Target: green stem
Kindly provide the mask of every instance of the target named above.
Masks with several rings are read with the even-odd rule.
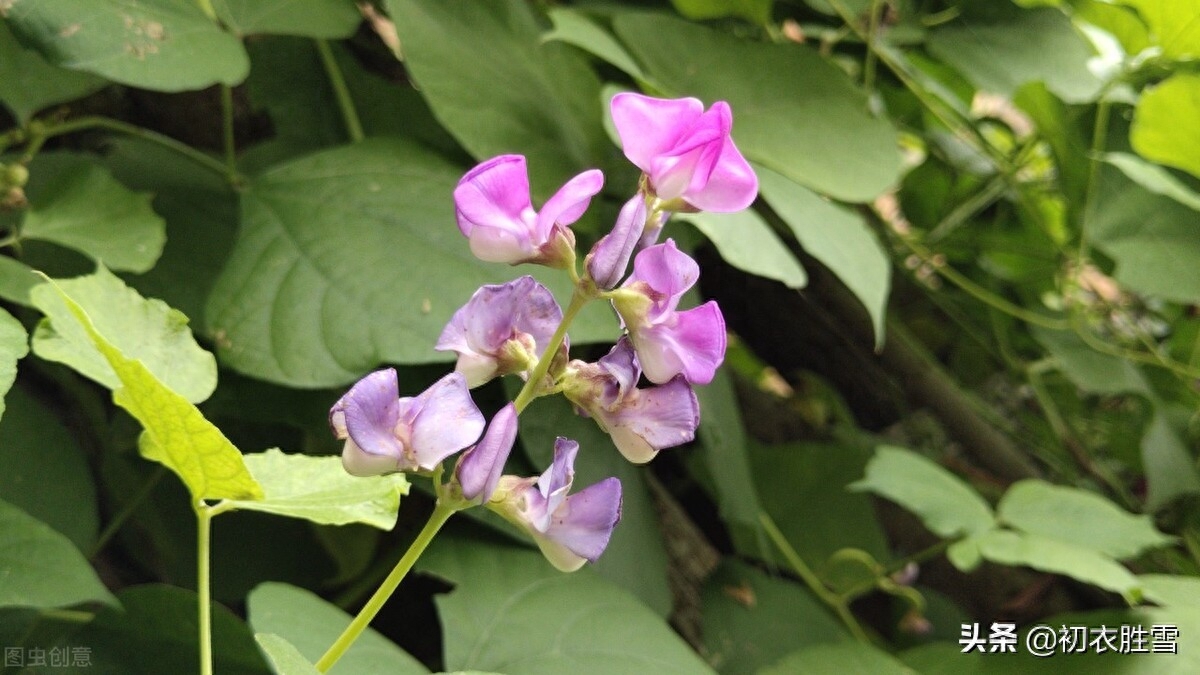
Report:
[[[1107,139],[1110,105],[1108,101],[1101,99],[1097,106],[1096,118],[1090,150],[1090,166],[1080,219],[1080,237],[1078,257],[1080,261],[1085,260],[1087,256],[1087,232],[1086,225],[1089,218],[1094,197],[1099,170],[1102,161],[1101,152]],[[1077,269],[1082,269],[1082,265],[1078,265]]]
[[[211,2],[211,0],[197,0],[197,4],[207,17],[212,20],[217,20],[217,15]]]
[[[197,583],[199,609],[198,613],[201,675],[213,675],[211,609],[210,564],[211,525],[212,512],[206,504],[199,502],[196,506],[198,532],[197,545],[198,576]]]
[[[430,518],[407,551],[353,620],[315,665],[318,672],[325,673],[338,661],[367,627],[398,586],[437,533],[455,511],[455,507],[445,505],[439,500]]]
[[[790,544],[769,515],[760,511],[759,520],[768,536],[784,556],[797,574],[813,593],[835,612],[855,638],[864,643],[871,644],[871,639],[843,600],[827,588],[817,576],[807,565]]]
[[[164,466],[159,465],[134,496],[125,503],[118,512],[108,523],[97,539],[87,556],[89,560],[94,559],[103,549],[107,543],[133,514],[143,502],[151,493],[162,477],[168,472]]]
[[[362,141],[365,136],[355,105],[349,91],[342,73],[326,40],[318,39],[315,42],[322,62],[335,94],[348,135],[351,141],[356,143]]]
[[[565,338],[569,327],[578,314],[591,298],[588,294],[582,291],[580,285],[576,285],[569,305],[564,313],[563,318],[552,337],[546,349],[540,356],[537,364],[514,401],[514,405],[518,414],[522,412],[534,398],[538,396],[541,383],[546,376],[554,356]]]
[[[878,31],[881,14],[880,0],[873,0],[869,9],[870,13],[867,37],[867,52],[865,58],[863,83],[864,89],[870,97],[875,83],[877,55],[874,45],[878,35]]]
[[[59,124],[48,126],[41,135],[47,138],[92,129],[102,129],[122,133],[153,142],[188,158],[235,184],[235,176],[231,176],[225,164],[202,152],[188,145],[163,134],[118,120],[99,116],[85,116],[72,119]]]
[[[221,103],[223,127],[223,146],[225,158],[226,169],[231,179],[239,175],[237,165],[233,98],[232,87],[225,85],[221,85]]]

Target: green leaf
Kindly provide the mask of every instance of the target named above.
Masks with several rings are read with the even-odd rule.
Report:
[[[5,411],[5,396],[15,380],[17,362],[28,353],[28,335],[21,323],[0,307],[0,419]]]
[[[285,584],[269,582],[260,585],[251,592],[247,599],[249,621],[257,633],[272,633],[285,640],[304,658],[314,664],[350,623],[351,617],[340,609],[306,590]],[[355,675],[369,673],[421,674],[430,672],[410,655],[373,629],[368,628],[329,672],[333,675]]]
[[[943,537],[982,533],[995,527],[995,521],[990,507],[973,489],[956,476],[933,462],[911,451],[894,447],[882,446],[877,449],[875,457],[868,463],[865,478],[849,486],[852,490],[869,491],[895,502],[918,515],[930,530]]]
[[[7,20],[15,33],[26,42],[36,47],[48,61],[61,67],[94,73],[123,84],[169,92],[200,89],[215,84],[233,85],[243,81],[248,71],[248,58],[239,40],[221,29],[200,10],[197,3],[174,0],[57,0],[53,2],[38,0],[10,0],[7,4]]]
[[[995,530],[982,534],[979,538],[979,549],[986,560],[1002,564],[1027,566],[1041,571],[1059,574],[1121,594],[1131,603],[1136,602],[1141,594],[1141,585],[1137,578],[1118,562],[1103,554],[1091,549],[1034,535],[1004,530]]]
[[[1135,8],[1151,30],[1154,44],[1160,46],[1165,56],[1179,59],[1200,56],[1200,23],[1197,19],[1196,6],[1192,0],[1117,0],[1121,4]]]
[[[533,673],[587,672],[596,674],[645,672],[664,673],[703,673],[712,671],[657,615],[628,593],[604,581],[587,568],[567,575],[553,569],[539,552],[509,547],[489,546],[444,535],[438,538],[420,561],[421,568],[457,585],[453,592],[435,597],[443,630],[446,669]]]
[[[553,42],[542,43],[541,29],[528,4],[520,0],[496,0],[486,3],[448,3],[437,0],[390,0],[385,4],[395,22],[404,51],[406,67],[440,121],[471,154],[480,159],[518,150],[527,156],[534,195],[547,199],[569,176],[594,165],[608,150],[601,122],[600,83],[584,59],[570,47]]]
[[[704,20],[728,17],[738,17],[757,24],[764,24],[770,21],[773,0],[671,0],[673,5],[680,14],[690,19],[699,20]]]
[[[1078,21],[1100,28],[1117,39],[1125,53],[1129,55],[1137,55],[1150,45],[1148,28],[1136,12],[1127,7],[1109,4],[1102,0],[1093,0],[1086,3],[1073,5],[1073,17]]]
[[[575,467],[575,491],[611,476],[618,477],[622,486],[622,518],[601,558],[589,567],[608,581],[634,594],[662,617],[671,612],[672,600],[668,583],[669,563],[657,510],[648,488],[643,468],[631,464],[620,455],[609,437],[592,420],[576,415],[564,397],[538,399],[521,419],[518,433],[537,474],[552,464],[555,437],[562,436],[576,440],[581,448]],[[506,384],[519,382],[514,378],[509,378]]]
[[[214,357],[198,345],[188,326],[187,317],[158,300],[146,300],[101,266],[94,275],[57,281],[58,288],[44,283],[32,290],[32,301],[47,317],[36,329],[33,341],[34,352],[44,359],[63,363],[112,390],[122,385],[119,374],[69,305],[77,302],[80,310],[92,318],[97,332],[127,359],[136,359],[147,373],[189,401],[197,402],[206,399],[216,387],[216,366]]]
[[[1168,197],[1195,210],[1200,211],[1200,194],[1194,191],[1162,167],[1145,161],[1134,155],[1126,153],[1107,153],[1104,157],[1105,161],[1119,169],[1128,178],[1150,192]]]
[[[1030,478],[1011,486],[997,506],[997,516],[1000,521],[1025,533],[1086,548],[1116,559],[1132,558],[1145,550],[1170,545],[1173,539],[1158,532],[1149,516],[1130,514],[1098,494],[1078,488],[1054,485]]]
[[[1145,574],[1137,576],[1144,588],[1146,598],[1163,607],[1172,608],[1193,608],[1200,607],[1200,578],[1163,574]]]
[[[31,268],[16,259],[0,254],[0,298],[19,304],[27,306],[31,304],[30,293],[33,287],[42,282]]]
[[[320,671],[299,652],[293,645],[283,638],[277,635],[269,633],[256,633],[254,637],[260,648],[267,657],[271,664],[273,672],[279,675],[319,675]]]
[[[706,581],[701,594],[701,608],[704,621],[703,632],[708,660],[724,675],[750,675],[802,646],[841,641],[849,638],[841,624],[801,585],[783,578],[770,576],[756,568],[733,559],[727,559]]]
[[[733,213],[721,213],[703,212],[680,215],[678,219],[688,221],[704,234],[716,247],[722,258],[737,268],[763,277],[780,281],[791,288],[801,288],[808,282],[805,271],[780,238],[754,210],[748,209]]]
[[[1134,150],[1147,159],[1187,171],[1195,176],[1200,176],[1200,121],[1194,113],[1200,106],[1200,75],[1179,73],[1144,91],[1135,109],[1130,132],[1130,140]],[[1200,35],[1200,21],[1192,20],[1198,26],[1196,34]]]
[[[99,579],[90,565],[73,543],[63,535],[9,503],[0,500],[0,579],[5,580],[0,586],[0,607],[24,607],[47,608],[64,607],[92,601],[115,605],[116,601]]]
[[[211,499],[261,499],[262,490],[247,470],[240,452],[191,402],[164,383],[142,362],[126,355],[103,335],[83,308],[67,292],[93,288],[68,281],[61,284],[45,284],[35,289],[35,301],[42,307],[53,307],[52,294],[57,295],[70,314],[64,315],[55,307],[53,311],[60,329],[74,318],[73,331],[81,328],[108,363],[119,382],[112,399],[141,423],[145,430],[139,441],[139,450],[146,458],[160,463],[175,472],[186,485],[194,500]],[[77,281],[105,278],[98,276]]]
[[[1089,69],[1087,63],[1093,54],[1089,44],[1061,11],[1050,8],[1014,10],[991,20],[966,20],[934,30],[929,35],[927,45],[930,52],[963,73],[981,90],[1010,97],[1025,83],[1042,81],[1051,92],[1070,104],[1093,101],[1102,84]]]
[[[18,387],[9,392],[7,397],[8,413],[0,422],[0,455],[3,459],[4,470],[0,472],[0,498],[21,509],[65,535],[82,551],[88,551],[96,540],[99,521],[95,486],[87,457],[54,411]]]
[[[37,194],[25,216],[20,233],[22,238],[49,241],[80,251],[111,269],[144,272],[152,268],[160,256],[166,239],[164,222],[150,207],[151,195],[132,192],[116,180],[103,168],[79,157],[72,157]]]
[[[317,38],[342,38],[351,36],[362,21],[362,17],[352,0],[305,0],[301,6],[297,7],[295,0],[212,0],[212,5],[222,23],[239,36],[258,34],[273,34],[296,35]]]
[[[640,67],[624,47],[615,38],[610,32],[596,23],[583,12],[569,8],[554,7],[547,12],[553,24],[553,29],[542,36],[544,41],[559,41],[576,46],[600,58],[621,70],[636,80],[646,82],[647,77]]]
[[[912,671],[891,655],[871,645],[860,642],[842,642],[837,644],[814,645],[792,653],[772,666],[757,671],[761,675],[786,675],[790,673],[871,673],[875,675],[911,675]]]
[[[841,200],[857,202],[869,201],[896,181],[901,166],[895,131],[886,120],[873,117],[868,111],[866,97],[843,72],[805,45],[756,43],[673,18],[639,13],[616,16],[614,29],[653,79],[669,87],[672,95],[694,95],[708,102],[727,100],[734,114],[734,139],[747,158],[772,169],[801,184]]]
[[[105,85],[104,80],[88,74],[66,70],[53,66],[34,50],[24,48],[17,41],[6,22],[0,20],[0,99],[13,113],[19,123],[25,123],[37,112],[55,104],[71,101],[93,92]]]
[[[720,515],[730,525],[737,524],[757,532],[759,528],[758,520],[761,506],[750,462],[746,431],[730,375],[725,368],[717,370],[713,380],[709,385],[695,389],[701,408],[701,422],[697,433],[703,448],[703,459],[708,473],[712,476]]]
[[[475,260],[454,221],[452,191],[463,171],[409,141],[381,140],[329,150],[277,167],[249,185],[243,194],[242,232],[213,290],[206,313],[225,365],[262,379],[299,387],[338,386],[352,381],[381,362],[416,363],[447,361],[449,356],[431,349],[447,321],[481,284],[502,282],[532,270],[483,263]],[[594,302],[572,326],[572,344],[612,339],[617,330],[608,309]],[[542,269],[534,270],[565,301],[570,291],[563,275]]]
[[[340,456],[317,457],[284,453],[275,448],[264,452],[244,456],[246,468],[262,488],[264,496],[258,500],[233,500],[229,503],[236,509],[258,511],[307,520],[325,525],[344,525],[350,523],[363,523],[385,530],[394,528],[401,495],[408,494],[409,485],[403,473],[363,478],[351,476],[342,468]]]
[[[887,299],[890,291],[891,267],[889,256],[862,218],[850,211],[835,205],[778,173],[764,167],[756,167],[760,185],[760,194],[790,228],[804,249],[832,271],[856,296],[870,315],[874,330],[876,347],[881,348],[884,339]]]

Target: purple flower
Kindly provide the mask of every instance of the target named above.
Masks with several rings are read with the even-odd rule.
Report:
[[[455,474],[460,485],[463,495],[467,500],[485,503],[490,500],[497,487],[506,461],[515,442],[518,429],[516,407],[510,402],[494,416],[481,440],[462,455],[456,468]]]
[[[676,376],[665,384],[643,389],[636,388],[641,372],[634,351],[627,338],[621,338],[611,351],[594,364],[573,361],[565,373],[563,393],[579,409],[593,418],[612,438],[617,448],[629,461],[639,464],[649,462],[662,449],[692,441],[699,422],[699,405],[694,392],[682,376]]]
[[[554,266],[566,266],[574,254],[574,236],[568,226],[578,220],[587,208],[591,199],[603,186],[603,174],[598,170],[585,171],[571,179],[550,198],[539,212],[535,212],[531,203],[526,160],[521,155],[502,155],[483,162],[467,173],[459,182],[454,192],[457,222],[462,233],[469,238],[472,253],[481,260],[513,264],[531,262]]]
[[[620,137],[626,157],[646,174],[654,194],[666,203],[678,199],[694,209],[717,212],[732,212],[746,208],[754,201],[759,187],[756,176],[731,139],[732,115],[727,103],[718,100],[707,112],[696,98],[660,99],[633,93],[622,93],[613,97],[611,104],[612,119]]]
[[[646,223],[647,211],[644,197],[639,192],[622,207],[612,231],[600,239],[593,247],[585,259],[585,266],[590,277],[599,289],[610,289],[617,285],[624,276],[629,260],[640,240]]]
[[[621,514],[621,485],[617,478],[611,477],[569,496],[574,476],[573,464],[579,447],[577,442],[560,437],[556,440],[553,464],[539,478],[502,477],[497,492],[502,498],[488,505],[530,534],[551,564],[562,571],[577,571],[586,561],[595,562],[606,548]]]
[[[525,276],[501,285],[486,285],[480,288],[464,306],[457,310],[443,331],[435,347],[438,351],[453,351],[459,354],[456,370],[464,375],[469,387],[476,387],[497,376],[513,373],[525,374],[535,365],[540,354],[548,347],[551,337],[562,320],[562,312],[550,291],[530,276]]]
[[[447,457],[474,442],[483,430],[486,421],[472,400],[462,374],[452,372],[415,397],[399,398],[396,370],[389,368],[368,374],[358,382],[331,408],[329,420],[335,437],[346,440],[342,456],[343,465],[348,473],[358,476],[368,476],[397,471],[430,470]]]
[[[676,309],[682,296],[699,278],[699,266],[669,239],[664,243],[647,248],[638,253],[634,261],[634,270],[621,289],[613,293],[613,304],[626,325],[640,364],[648,379],[662,385],[681,373],[690,384],[708,384],[723,360],[726,344],[724,318],[714,300],[684,312]]]

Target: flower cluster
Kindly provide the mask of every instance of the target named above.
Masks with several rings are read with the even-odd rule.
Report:
[[[621,484],[613,477],[571,494],[578,442],[558,437],[551,466],[535,478],[502,473],[517,437],[519,413],[536,397],[560,393],[610,435],[617,449],[631,462],[648,463],[660,450],[692,441],[699,423],[699,406],[692,386],[708,384],[725,356],[726,336],[723,317],[715,301],[681,311],[681,298],[699,279],[699,267],[671,238],[658,244],[659,233],[673,212],[732,212],[748,207],[757,194],[757,178],[730,138],[732,119],[728,105],[720,101],[707,110],[694,98],[663,100],[625,92],[612,99],[612,116],[627,158],[644,172],[636,194],[624,204],[614,225],[586,254],[582,277],[576,268],[576,238],[571,228],[605,185],[602,172],[590,169],[569,180],[537,211],[532,205],[525,157],[507,154],[485,161],[467,173],[454,191],[457,223],[475,256],[484,261],[541,265],[565,270],[576,284],[570,307],[564,312],[550,291],[530,276],[481,288],[451,318],[435,348],[457,354],[456,370],[416,397],[400,398],[395,370],[380,370],[361,379],[331,410],[330,424],[339,439],[344,439],[343,464],[352,475],[368,475],[394,471],[432,472],[439,477],[442,461],[463,449],[449,484],[435,484],[440,498],[464,507],[481,503],[528,532],[552,564],[563,570],[574,570],[603,553],[621,513]],[[581,307],[592,299],[610,302],[624,331],[609,353],[595,362],[570,359],[567,327]],[[510,373],[526,380],[521,393],[486,424],[468,389]]]

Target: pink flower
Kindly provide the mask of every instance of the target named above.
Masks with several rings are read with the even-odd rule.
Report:
[[[716,301],[710,301],[699,307],[684,311],[676,310],[681,297],[699,279],[699,266],[686,254],[678,250],[672,239],[664,243],[644,249],[634,259],[634,270],[623,286],[613,293],[613,304],[625,324],[642,368],[647,378],[657,384],[664,384],[681,373],[690,384],[708,384],[723,359],[726,346],[725,323]]]
[[[603,186],[603,174],[598,170],[585,171],[571,179],[550,198],[539,212],[535,212],[531,204],[526,159],[519,155],[502,155],[483,162],[467,173],[460,181],[454,192],[457,222],[461,232],[469,239],[471,249],[475,256],[484,261],[514,264],[530,262],[560,267],[574,259],[574,236],[568,226],[576,221],[587,209],[591,199]]]
[[[646,174],[654,194],[665,203],[680,200],[693,209],[716,212],[734,212],[748,207],[755,199],[758,189],[757,177],[731,139],[732,115],[727,103],[718,100],[707,112],[696,98],[660,99],[633,93],[620,93],[611,100],[611,113],[626,157]]]

